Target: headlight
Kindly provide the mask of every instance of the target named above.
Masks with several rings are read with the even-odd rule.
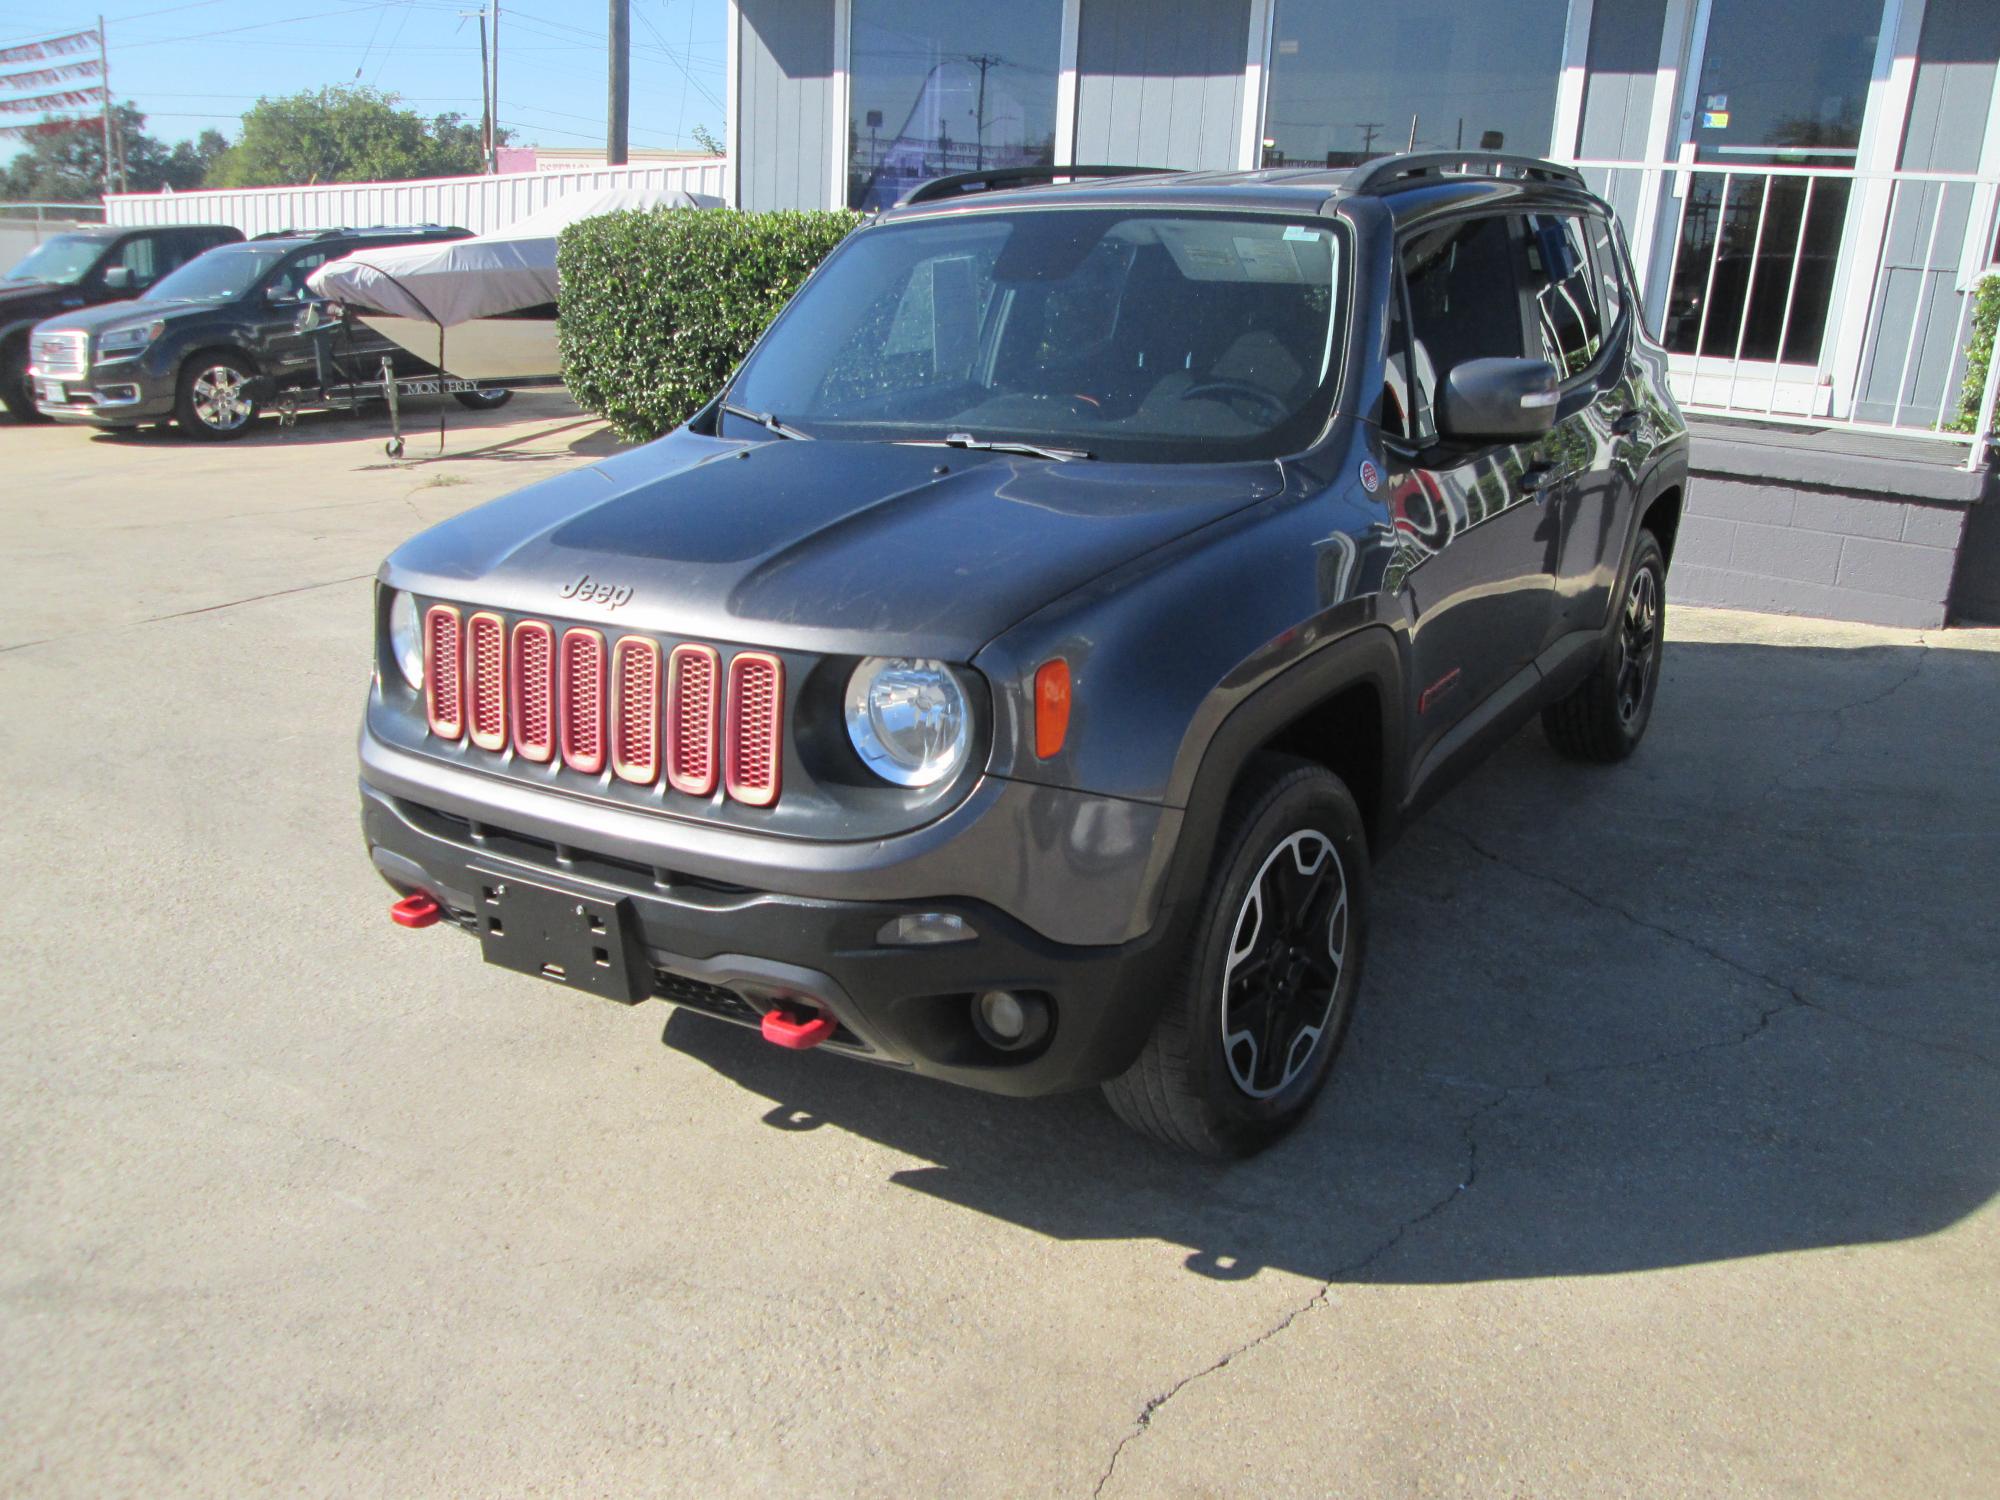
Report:
[[[413,690],[421,692],[424,684],[424,669],[422,639],[417,608],[414,599],[407,593],[398,590],[393,597],[389,613],[389,640],[391,652],[404,679]]]
[[[98,342],[98,351],[101,358],[127,357],[141,352],[153,342],[165,328],[164,320],[157,319],[146,323],[115,328],[101,335]]]
[[[952,668],[936,660],[879,657],[863,660],[851,677],[846,696],[845,720],[852,744],[870,769],[887,781],[905,787],[928,787],[952,775],[963,766],[971,745],[971,720],[965,691]]]

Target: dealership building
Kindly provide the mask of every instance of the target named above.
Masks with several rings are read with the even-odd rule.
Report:
[[[741,208],[884,207],[925,177],[1020,164],[1112,163],[1190,169],[1343,166],[1402,150],[1503,150],[1575,162],[1624,218],[1652,326],[1672,351],[1675,387],[1691,410],[1756,422],[1710,445],[1739,491],[1786,480],[1779,497],[1734,493],[1732,513],[1692,533],[1720,600],[1919,623],[1940,614],[1955,558],[1888,553],[1904,570],[1848,565],[1866,554],[1830,531],[1787,540],[1775,556],[1740,546],[1746,525],[1795,530],[1823,486],[1955,516],[1863,512],[1871,541],[1956,546],[1980,480],[1954,427],[1978,427],[1980,393],[1964,394],[1977,283],[1999,268],[2000,0],[1023,0],[731,0],[727,192]],[[1908,610],[1895,602],[1911,593],[1937,595]]]

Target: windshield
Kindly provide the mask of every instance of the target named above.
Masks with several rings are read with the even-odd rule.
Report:
[[[1328,415],[1337,378],[1346,308],[1341,231],[1328,221],[1148,210],[1047,210],[973,213],[863,229],[842,246],[779,319],[740,371],[726,398],[735,407],[776,418],[815,438],[940,441],[953,435],[1079,450],[1100,458],[1190,462],[1278,456],[1310,444]],[[724,414],[724,432],[759,437],[756,422]]]
[[[56,235],[44,242],[8,271],[5,279],[67,285],[80,281],[102,254],[108,242],[103,239],[71,234]]]
[[[288,253],[284,249],[228,246],[205,252],[153,285],[140,300],[160,301],[177,300],[222,302],[235,300],[248,292],[265,273]]]

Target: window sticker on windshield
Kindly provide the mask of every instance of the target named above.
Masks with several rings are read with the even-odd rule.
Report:
[[[1317,241],[1321,238],[1323,231],[1312,229],[1297,225],[1287,225],[1284,231],[1284,239],[1290,241]]]
[[[1298,283],[1304,279],[1293,253],[1283,242],[1237,235],[1233,242],[1242,270],[1242,279],[1254,282]]]

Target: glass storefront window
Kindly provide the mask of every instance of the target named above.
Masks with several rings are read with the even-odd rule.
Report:
[[[1053,162],[1063,0],[1015,0],[1004,6],[973,4],[963,0],[851,0],[848,204],[861,210],[889,206],[906,190],[931,177],[995,167]]]
[[[1403,150],[1490,149],[1540,156],[1550,151],[1569,0],[1408,0],[1394,5],[1365,0],[1278,0],[1272,40],[1263,150],[1264,164],[1345,166]]]

